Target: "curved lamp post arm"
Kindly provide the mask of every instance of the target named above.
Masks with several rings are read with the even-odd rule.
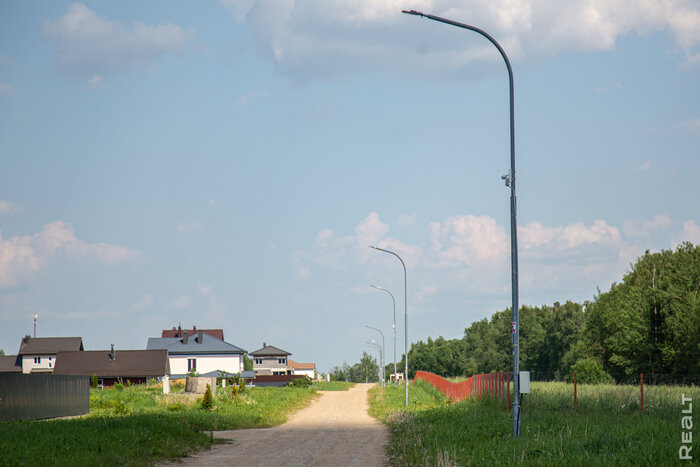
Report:
[[[385,342],[384,335],[382,331],[380,329],[367,325],[366,327],[373,330],[378,331],[382,338],[381,352],[380,355],[381,356],[381,360],[380,364],[382,365],[381,369],[382,381],[382,387],[384,384],[384,375],[383,377],[384,369],[384,362]]]
[[[503,48],[491,35],[479,28],[473,26],[414,10],[401,10],[406,14],[423,17],[439,22],[453,26],[473,31],[483,36],[495,46],[504,60],[508,71],[510,100],[510,172],[502,177],[505,181],[506,186],[510,187],[511,193],[510,201],[511,215],[511,260],[512,282],[512,316],[513,320],[512,335],[514,388],[513,411],[513,438],[517,437],[520,433],[519,369],[519,317],[518,294],[518,266],[517,243],[517,216],[515,162],[515,141],[514,106],[514,82],[511,64]]]
[[[392,293],[386,288],[375,285],[371,285],[373,288],[384,291],[390,295],[392,299],[393,307],[393,325],[392,325],[394,341],[393,355],[394,365],[394,374],[396,375],[397,372],[396,353],[396,306],[395,299]],[[395,386],[397,385],[396,376],[394,382]]]
[[[407,277],[406,266],[404,262],[400,256],[394,252],[389,250],[384,249],[376,246],[371,246],[369,247],[383,252],[388,253],[398,258],[401,263],[403,267],[404,273],[404,299],[405,317],[404,315],[405,323],[405,372],[404,376],[405,390],[405,406],[408,407],[408,341],[407,318]]]

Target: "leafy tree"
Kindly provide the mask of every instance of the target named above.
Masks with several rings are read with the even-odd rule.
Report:
[[[244,355],[243,358],[244,366],[244,370],[248,371],[253,370],[253,362],[252,358],[249,357]]]
[[[577,382],[581,384],[609,384],[614,382],[614,379],[607,373],[605,371],[599,362],[590,358],[578,360],[571,368],[569,376],[567,374],[567,382],[573,382],[573,374],[576,373]]]
[[[611,373],[631,374],[641,372],[654,373],[696,374],[700,372],[700,300],[697,293],[700,288],[700,247],[684,242],[675,251],[663,250],[658,253],[647,253],[638,259],[621,284],[613,284],[610,291],[598,295],[587,311],[585,338],[590,356],[601,356],[604,368]]]

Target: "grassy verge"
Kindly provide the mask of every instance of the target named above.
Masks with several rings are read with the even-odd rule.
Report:
[[[375,389],[370,398],[371,413],[390,427],[389,460],[394,465],[502,465],[509,464],[542,465],[671,465],[679,463],[678,450],[681,444],[681,395],[692,396],[694,401],[700,400],[700,389],[685,387],[645,387],[645,413],[640,412],[638,386],[579,386],[577,414],[573,410],[573,385],[562,383],[532,383],[531,392],[523,401],[522,434],[516,441],[512,440],[512,415],[504,409],[505,403],[486,400],[450,404],[436,397],[430,402],[432,388],[419,385],[409,387],[411,396],[409,411],[404,410],[403,400],[392,393],[393,387],[382,393],[381,389]]]
[[[329,382],[312,382],[312,388],[319,391],[343,391],[347,390],[355,384],[353,383],[341,381],[331,381]]]
[[[80,466],[103,465],[145,465],[160,460],[185,456],[189,452],[206,448],[219,441],[212,438],[210,431],[217,430],[273,426],[283,423],[290,412],[308,405],[316,393],[312,388],[248,388],[242,396],[234,399],[229,388],[214,395],[214,410],[205,411],[200,408],[200,398],[177,391],[164,396],[161,389],[134,386],[123,389],[90,390],[90,415],[81,418],[45,421],[0,422],[0,466],[27,465],[63,465]]]

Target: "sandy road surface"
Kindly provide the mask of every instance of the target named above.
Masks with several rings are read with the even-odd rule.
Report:
[[[320,392],[321,396],[308,407],[292,415],[286,424],[273,428],[223,431],[215,432],[215,436],[232,440],[229,444],[215,446],[210,450],[199,452],[172,465],[199,466],[243,465],[256,466],[300,466],[304,465],[343,466],[384,466],[384,446],[387,440],[387,431],[383,425],[368,415],[367,391],[373,384],[358,384],[346,391],[336,391]]]

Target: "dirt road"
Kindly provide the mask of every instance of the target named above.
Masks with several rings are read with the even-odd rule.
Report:
[[[194,454],[174,465],[197,466],[245,465],[256,466],[302,466],[312,465],[335,466],[384,466],[384,446],[387,440],[387,431],[383,425],[368,415],[367,391],[373,384],[358,384],[347,391],[326,391],[308,407],[292,415],[286,424],[273,428],[214,432],[215,436],[232,440],[230,444],[218,445],[209,450]]]

